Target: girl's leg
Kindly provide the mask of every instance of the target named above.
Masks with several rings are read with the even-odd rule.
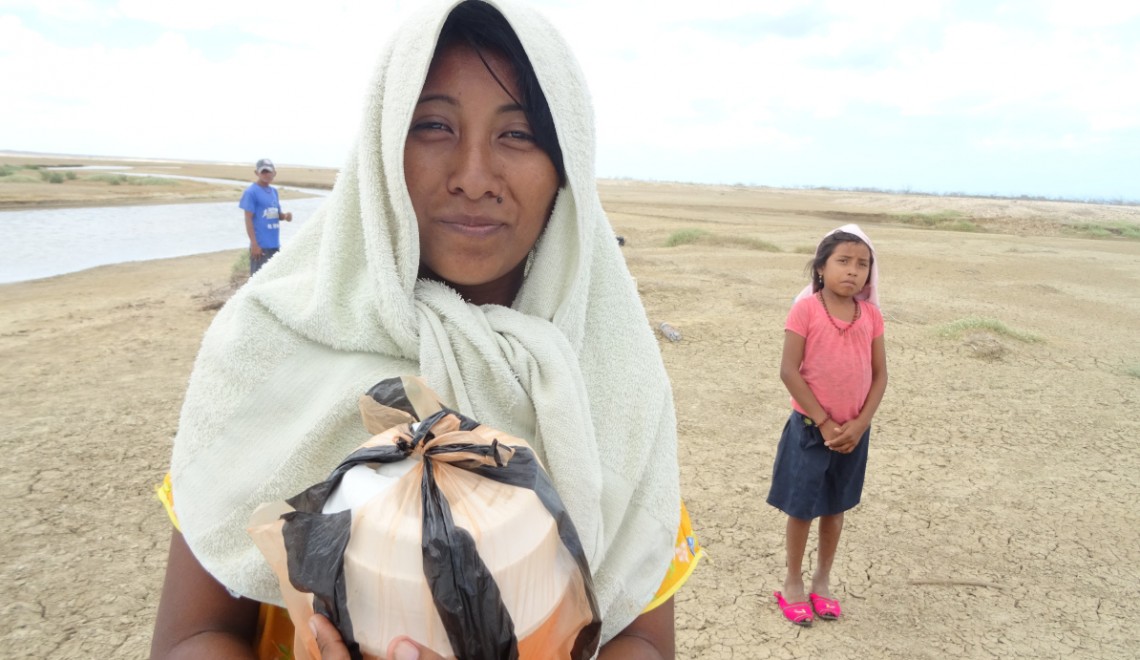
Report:
[[[803,602],[807,600],[802,573],[802,564],[812,520],[804,520],[789,516],[786,528],[786,556],[787,572],[782,593],[786,601],[790,603]]]
[[[818,530],[819,536],[819,546],[817,567],[812,579],[812,592],[828,598],[833,598],[830,589],[830,574],[836,553],[843,526],[844,513],[834,515],[820,516]]]

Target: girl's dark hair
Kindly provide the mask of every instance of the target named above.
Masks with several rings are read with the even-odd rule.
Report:
[[[807,269],[810,275],[813,292],[819,292],[823,287],[823,280],[819,273],[839,244],[852,242],[866,245],[865,241],[855,234],[841,231],[836,231],[823,239],[818,246],[814,257],[808,264]],[[868,245],[871,256],[870,266],[874,265],[874,253]]]
[[[547,101],[541,89],[534,69],[518,37],[505,18],[495,7],[478,0],[467,0],[454,8],[444,23],[436,47],[433,59],[448,47],[458,42],[470,45],[480,57],[487,69],[505,91],[521,106],[534,133],[536,145],[549,156],[557,172],[560,186],[565,184],[565,168],[553,118]],[[505,58],[515,71],[515,83],[521,98],[515,98],[484,58],[485,52],[493,52]]]

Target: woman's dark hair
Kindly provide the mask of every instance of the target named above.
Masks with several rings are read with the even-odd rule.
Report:
[[[807,267],[811,280],[813,292],[819,292],[823,287],[823,282],[820,272],[839,244],[852,242],[866,245],[865,241],[855,234],[841,231],[837,231],[825,237],[819,244],[814,258],[808,263]],[[874,265],[874,254],[872,250],[870,265]]]
[[[456,43],[466,43],[474,49],[497,82],[521,106],[534,133],[536,145],[549,156],[557,172],[560,186],[565,184],[565,168],[553,118],[533,67],[518,37],[505,18],[496,8],[479,0],[467,0],[454,8],[443,25],[433,57],[438,57],[443,50]],[[492,52],[502,56],[509,62],[515,73],[515,83],[521,98],[515,98],[486,61],[484,52]]]

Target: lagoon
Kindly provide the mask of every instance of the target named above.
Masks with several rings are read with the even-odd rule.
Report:
[[[237,194],[232,202],[70,208],[0,211],[0,237],[5,245],[0,250],[0,284],[49,277],[115,263],[159,259],[248,247],[242,212],[237,205]],[[281,222],[281,239],[283,247],[319,206],[329,191],[305,189],[309,193],[322,196],[282,201],[283,210],[293,212],[292,223]]]

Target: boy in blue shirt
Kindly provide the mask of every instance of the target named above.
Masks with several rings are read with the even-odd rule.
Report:
[[[279,220],[292,221],[292,213],[281,213],[278,191],[270,185],[276,176],[275,167],[269,159],[259,159],[255,166],[257,181],[251,184],[244,192],[238,205],[244,212],[246,230],[250,240],[250,276],[255,273],[280,249],[279,232]]]

